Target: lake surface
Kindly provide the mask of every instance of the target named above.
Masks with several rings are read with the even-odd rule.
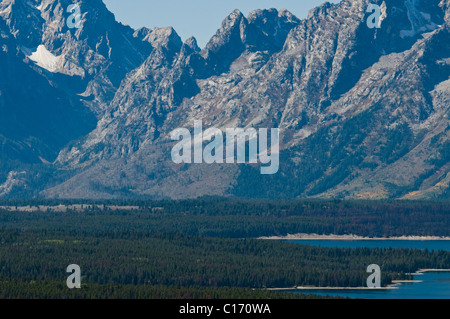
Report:
[[[414,275],[414,280],[419,280],[423,282],[400,283],[395,289],[353,289],[331,290],[327,289],[321,290],[314,289],[308,290],[301,290],[289,291],[293,293],[311,293],[319,295],[323,295],[369,299],[450,299],[450,272],[427,272],[420,275]],[[353,248],[361,247],[374,248],[406,248],[450,251],[450,240],[353,240],[288,240],[294,243],[326,247]]]
[[[439,250],[443,250],[450,251],[450,240],[287,240],[290,242],[301,244],[326,247],[351,248],[357,248],[361,247],[374,248],[407,248],[418,249]]]

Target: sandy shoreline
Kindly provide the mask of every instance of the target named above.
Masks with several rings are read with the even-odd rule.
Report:
[[[276,240],[424,240],[450,240],[450,237],[430,236],[410,236],[388,237],[365,237],[351,234],[349,235],[338,235],[332,234],[328,235],[310,234],[301,233],[297,234],[289,234],[285,236],[276,236],[260,237],[257,239]]]
[[[376,288],[362,287],[330,287],[302,286],[297,286],[289,288],[268,288],[266,289],[272,291],[301,290],[375,290],[398,289],[398,286],[404,283],[417,283],[424,282],[421,280],[393,280],[391,284],[385,287]],[[408,275],[421,275],[427,272],[450,272],[450,269],[420,269],[413,273]]]
[[[267,288],[267,290],[272,291],[282,291],[291,290],[289,291],[296,290],[379,290],[396,289],[398,288],[394,285],[389,285],[391,286],[377,288],[359,287],[317,287],[301,286],[289,288]]]
[[[421,275],[427,272],[450,272],[450,269],[420,269],[414,273],[408,273],[408,275]]]

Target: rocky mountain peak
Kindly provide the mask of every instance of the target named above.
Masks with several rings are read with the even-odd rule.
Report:
[[[80,29],[68,29],[65,25],[67,0],[18,1],[6,0],[0,3],[0,25],[2,41],[0,52],[0,147],[7,158],[46,165],[57,177],[49,182],[40,180],[32,195],[52,197],[90,197],[145,196],[178,198],[205,195],[234,195],[256,197],[423,198],[448,197],[450,181],[448,156],[450,89],[450,33],[448,29],[450,0],[344,0],[336,4],[325,3],[310,12],[307,19],[299,20],[287,10],[254,10],[246,17],[237,9],[229,15],[203,50],[199,49],[194,37],[183,43],[173,28],[133,29],[116,22],[101,1],[81,1],[82,25]],[[171,148],[170,132],[178,127],[191,128],[194,120],[202,120],[204,127],[280,128],[280,171],[272,176],[261,176],[258,165],[176,165],[170,160]],[[366,22],[370,14],[366,10],[370,3],[379,5],[382,11],[381,28],[369,28]],[[28,186],[40,170],[25,165],[14,167],[14,171],[26,172],[20,177]],[[9,171],[0,170],[0,185],[9,180]],[[70,178],[57,175],[59,169],[73,173]],[[92,113],[97,116],[96,128]]]
[[[219,74],[227,71],[234,60],[241,55],[245,47],[243,43],[247,21],[243,15],[239,10],[234,10],[222,23],[221,27],[211,39],[206,46],[201,52],[202,55],[207,62],[208,66],[211,71],[211,74]]]
[[[149,35],[152,31],[150,28],[144,27],[140,27],[142,28],[137,29],[133,34],[134,37],[139,39],[139,40],[143,41],[145,37]]]
[[[248,17],[248,26],[246,43],[247,47],[257,51],[264,51],[266,50],[272,53],[277,52],[282,49],[289,32],[300,23],[299,19],[285,9],[279,12],[275,9],[269,9],[267,10],[256,10],[251,12]]]
[[[171,51],[179,52],[183,44],[181,39],[174,29],[171,27],[164,27],[162,28],[155,28],[146,35],[143,40],[149,42],[154,47],[163,47]]]
[[[19,1],[7,0],[0,3],[0,17],[5,20],[10,30],[17,40],[17,44],[30,60],[30,65],[38,67],[51,80],[56,76],[62,76],[65,80],[58,83],[72,94],[79,94],[85,98],[83,102],[96,114],[101,114],[113,97],[116,90],[127,73],[139,66],[147,57],[151,50],[151,45],[133,37],[134,30],[117,22],[113,14],[109,11],[101,0],[85,0],[77,2],[80,9],[81,19],[80,28],[69,28],[66,23],[73,12],[67,12],[68,7],[74,3],[69,0],[53,0]]]
[[[239,24],[241,21],[245,19],[245,17],[242,12],[238,9],[235,9],[230,15],[223,20],[221,28],[225,30],[233,28],[234,26]]]
[[[278,12],[278,16],[281,18],[283,18],[283,17],[288,21],[297,21],[297,22],[301,21],[288,10],[284,8],[283,8]]]
[[[188,47],[193,51],[196,52],[200,52],[201,50],[198,45],[196,38],[192,36],[186,40],[184,44]]]
[[[201,53],[211,71],[210,75],[223,73],[228,71],[232,62],[238,58],[245,52],[251,52],[266,51],[270,54],[277,52],[283,47],[287,36],[292,29],[298,25],[300,20],[285,10],[281,14],[275,9],[269,9],[267,10],[256,10],[251,12],[247,18],[238,10],[233,11],[223,22],[221,27],[208,43]]]

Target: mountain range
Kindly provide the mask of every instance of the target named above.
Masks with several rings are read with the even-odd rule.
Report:
[[[450,0],[343,0],[337,4],[325,3],[310,11],[307,18],[299,19],[286,10],[255,10],[246,17],[238,9],[231,13],[204,48],[200,50],[194,36],[183,42],[172,27],[135,30],[118,22],[101,0],[77,0],[81,15],[79,28],[68,28],[70,0],[2,0],[0,6],[0,198],[189,198],[210,195],[268,198],[423,199],[450,198]],[[175,143],[169,135],[176,128],[193,128],[194,121],[202,121],[204,128],[278,128],[280,132],[280,169],[275,175],[261,175],[258,164],[176,164],[171,159],[171,150]],[[379,28],[371,28],[367,22],[373,12],[367,10],[370,4],[378,5],[381,11]]]

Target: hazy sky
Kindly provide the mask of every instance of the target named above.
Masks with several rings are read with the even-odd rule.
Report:
[[[117,20],[136,29],[143,26],[151,28],[155,27],[172,26],[184,41],[192,35],[198,40],[199,47],[203,47],[220,26],[223,19],[227,16],[235,9],[239,9],[246,15],[254,9],[275,8],[279,9],[286,8],[299,18],[305,18],[309,10],[327,1],[323,0],[103,0],[107,6],[115,15]],[[329,2],[337,3],[340,0],[329,0]]]

